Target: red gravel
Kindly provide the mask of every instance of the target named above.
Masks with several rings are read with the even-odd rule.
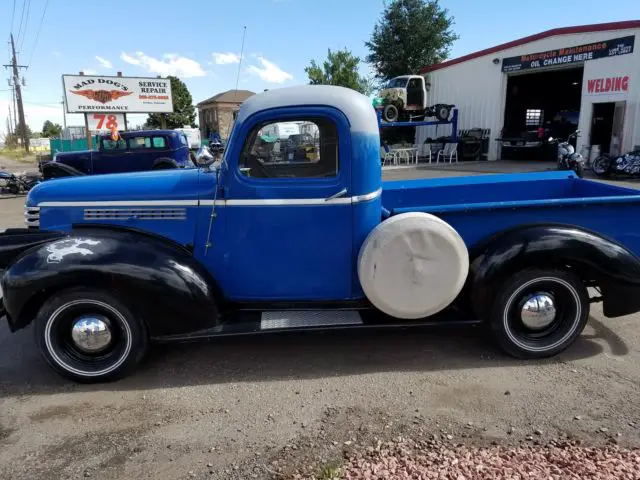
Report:
[[[400,438],[393,441],[350,453],[337,478],[348,480],[403,479],[474,480],[478,479],[497,480],[522,480],[526,479],[545,480],[594,480],[640,480],[640,450],[627,450],[614,445],[600,448],[580,446],[574,443],[552,443],[546,446],[525,445],[518,447],[505,447],[497,446],[485,448],[449,444],[435,441],[419,442]]]

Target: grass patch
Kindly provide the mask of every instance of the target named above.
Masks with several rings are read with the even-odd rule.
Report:
[[[28,153],[28,154],[22,149],[5,148],[0,150],[0,156],[22,163],[36,163],[36,154],[32,152]]]
[[[336,462],[320,466],[317,471],[316,476],[317,480],[331,480],[338,479],[341,473],[341,465]]]

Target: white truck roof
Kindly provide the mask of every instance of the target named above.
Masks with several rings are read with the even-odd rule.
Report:
[[[253,96],[244,101],[238,113],[237,122],[241,123],[251,115],[260,111],[273,108],[306,105],[329,106],[337,109],[343,112],[349,120],[352,131],[378,134],[378,123],[376,114],[370,99],[366,96],[354,90],[343,87],[322,85],[305,85],[271,90]]]

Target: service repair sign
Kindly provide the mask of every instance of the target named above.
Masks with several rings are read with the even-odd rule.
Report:
[[[502,72],[513,72],[560,65],[573,64],[603,58],[629,54],[633,53],[635,36],[628,36],[579,46],[563,48],[513,57],[505,58],[502,61]]]
[[[63,84],[67,113],[113,112],[118,113],[150,113],[173,112],[171,87],[169,79],[155,78],[78,75],[63,75]]]

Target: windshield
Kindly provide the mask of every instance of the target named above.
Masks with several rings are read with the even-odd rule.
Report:
[[[398,77],[390,80],[385,87],[385,88],[389,89],[390,88],[406,88],[407,83],[409,78],[405,77]]]

